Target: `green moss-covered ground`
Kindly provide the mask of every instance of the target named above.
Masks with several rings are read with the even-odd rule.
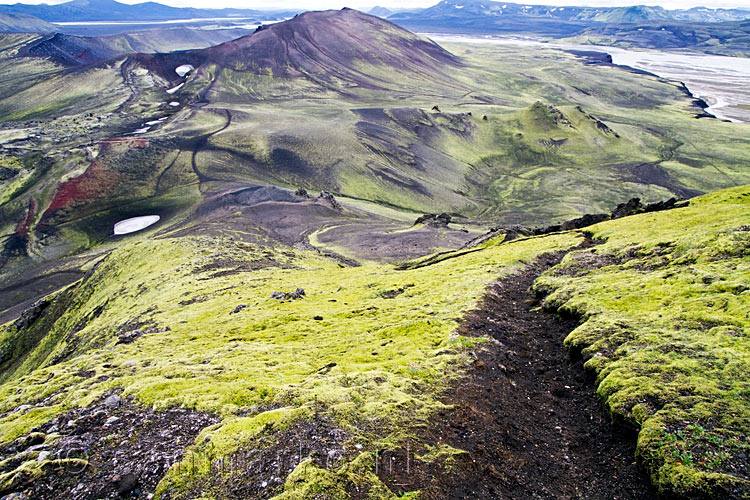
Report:
[[[216,413],[223,420],[199,438],[186,459],[199,462],[199,475],[175,466],[159,489],[185,495],[210,485],[207,460],[232,456],[321,415],[346,434],[350,453],[341,469],[327,470],[310,463],[300,464],[284,485],[284,498],[304,498],[325,490],[336,498],[346,482],[362,482],[377,496],[388,496],[372,472],[371,450],[395,447],[433,415],[446,382],[459,377],[469,352],[483,343],[453,335],[461,316],[475,305],[488,283],[523,266],[542,253],[575,247],[582,236],[568,233],[504,243],[496,239],[478,248],[428,257],[399,267],[370,263],[351,269],[311,251],[283,248],[280,240],[255,238],[278,246],[270,249],[239,242],[244,235],[227,222],[218,238],[177,232],[183,222],[197,228],[206,213],[221,224],[228,216],[195,210],[208,197],[231,188],[262,185],[330,191],[355,202],[364,223],[386,216],[410,226],[415,214],[446,211],[481,224],[548,224],[589,212],[605,212],[634,194],[648,201],[717,190],[750,182],[747,165],[748,125],[701,119],[678,84],[612,67],[593,67],[557,50],[454,43],[446,46],[463,61],[446,82],[412,74],[399,89],[353,87],[344,81],[322,87],[309,79],[286,79],[250,72],[246,66],[203,65],[173,97],[164,94],[168,83],[131,61],[67,71],[46,59],[18,57],[20,47],[36,38],[23,35],[0,39],[0,123],[24,169],[0,186],[1,228],[9,241],[27,216],[31,227],[23,248],[15,248],[0,278],[10,284],[35,267],[74,254],[87,263],[88,277],[57,293],[43,317],[23,330],[11,325],[0,336],[0,443],[5,443],[72,408],[88,405],[114,389],[155,410],[178,406]],[[689,496],[747,487],[748,410],[748,188],[737,188],[695,199],[688,208],[602,223],[591,230],[607,242],[590,252],[576,252],[537,283],[551,294],[548,305],[583,316],[584,322],[566,341],[597,375],[597,390],[616,420],[640,428],[638,453],[660,489]],[[143,213],[161,213],[161,225],[135,236],[109,240],[112,222]],[[305,235],[342,255],[358,256],[340,242],[321,241],[332,224],[322,221]],[[356,70],[391,83],[402,75],[355,60]],[[155,118],[167,118],[152,131],[135,139],[95,142],[128,134]],[[278,301],[269,295],[304,288],[305,299]],[[78,179],[75,196],[59,196],[61,182]],[[430,456],[448,456],[456,450],[435,450]],[[174,109],[164,103],[174,98],[183,104]],[[193,98],[208,104],[185,106]]]
[[[689,497],[720,496],[731,490],[750,491],[746,457],[750,449],[750,341],[750,188],[742,187],[697,198],[687,208],[655,214],[645,214],[600,224],[591,229],[593,236],[607,241],[591,251],[570,253],[560,266],[541,278],[536,285],[551,292],[548,305],[581,316],[584,321],[565,341],[566,345],[584,355],[586,368],[597,374],[597,392],[611,412],[614,419],[640,428],[637,452],[660,490]]]
[[[9,326],[0,341],[6,350],[22,337],[43,332],[35,345],[3,367],[0,440],[6,443],[70,408],[89,404],[114,389],[156,410],[176,406],[217,413],[222,422],[203,432],[181,466],[175,466],[160,485],[159,492],[192,492],[201,484],[210,499],[209,463],[281,435],[295,423],[323,418],[345,432],[349,456],[339,468],[327,469],[313,463],[300,464],[286,481],[281,498],[304,498],[316,490],[334,495],[348,483],[368,484],[374,496],[390,496],[372,472],[372,450],[399,446],[440,407],[440,391],[463,371],[470,350],[483,348],[482,341],[453,334],[463,313],[473,307],[488,283],[521,267],[542,253],[574,247],[582,237],[573,232],[502,243],[496,239],[473,251],[447,254],[396,270],[393,266],[370,264],[351,269],[310,252],[258,248],[231,238],[143,239],[111,252],[86,278],[58,296],[65,306],[52,324],[41,321],[22,331]],[[616,421],[639,428],[638,455],[661,490],[689,497],[741,490],[748,486],[742,458],[749,450],[748,315],[750,187],[722,191],[693,200],[687,208],[630,217],[592,226],[591,233],[605,242],[589,250],[573,252],[538,280],[537,286],[551,293],[547,305],[583,317],[583,322],[565,341],[597,376],[597,391]],[[305,299],[270,299],[272,291],[290,291],[304,287]],[[134,343],[118,343],[118,338],[140,330]]]
[[[109,254],[87,279],[61,294],[65,307],[53,325],[39,323],[22,332],[11,327],[0,342],[7,348],[34,334],[34,328],[48,328],[35,346],[26,348],[12,364],[7,363],[2,398],[1,441],[7,442],[71,407],[89,404],[114,388],[157,410],[177,406],[218,413],[224,420],[208,432],[211,436],[211,454],[229,456],[267,432],[269,423],[278,431],[293,422],[323,412],[366,450],[395,446],[410,435],[410,428],[427,421],[437,407],[440,390],[461,371],[467,350],[478,342],[453,334],[463,312],[472,308],[489,282],[520,267],[542,253],[567,248],[581,240],[579,235],[563,234],[504,246],[490,246],[483,251],[429,267],[400,272],[385,264],[343,269],[337,262],[311,253],[261,249],[230,239],[192,237],[135,242]],[[187,491],[201,476],[190,475],[187,481],[177,469],[164,482],[163,489],[176,488]],[[269,297],[273,291],[290,291],[304,287],[305,299],[279,301]],[[132,344],[117,344],[119,336],[137,329],[146,332]],[[291,491],[307,487],[292,479],[285,498],[303,498]],[[30,402],[34,409],[12,410]],[[322,476],[339,476],[332,471],[321,471]],[[197,446],[195,452],[205,457],[204,447]],[[241,266],[254,271],[233,272]],[[241,304],[248,306],[231,314]]]

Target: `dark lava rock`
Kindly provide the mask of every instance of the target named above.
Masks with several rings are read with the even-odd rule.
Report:
[[[440,227],[447,227],[450,222],[451,222],[452,218],[448,213],[442,213],[438,215],[434,214],[427,214],[423,215],[416,219],[414,225],[420,224],[424,224],[429,226]]]
[[[337,210],[341,210],[344,208],[340,204],[335,198],[334,195],[329,192],[325,191],[321,191],[318,198],[326,201],[330,204],[333,209]]]
[[[594,51],[574,50],[566,51],[584,60],[584,64],[591,65],[611,65],[613,62],[611,55],[607,53]]]
[[[42,314],[45,309],[50,305],[51,301],[50,299],[45,298],[36,302],[30,307],[22,312],[19,318],[15,320],[14,324],[19,330],[31,326]]]
[[[322,321],[324,317],[317,315],[312,318],[317,321]]]
[[[564,222],[560,227],[563,231],[582,228],[587,227],[600,222],[611,219],[608,214],[586,214],[581,217]]]
[[[117,407],[111,407],[105,402],[112,395],[92,406],[74,409],[40,426],[40,431],[48,435],[53,433],[62,435],[58,443],[51,442],[41,461],[41,474],[30,476],[18,475],[18,481],[3,484],[6,489],[0,493],[0,498],[6,493],[19,493],[24,500],[94,500],[120,498],[150,498],[159,482],[173,465],[181,460],[187,447],[192,445],[201,430],[218,422],[218,418],[209,414],[178,408],[158,412],[135,404],[132,399],[120,398]],[[11,452],[8,446],[0,447],[0,456],[7,457]],[[34,435],[30,434],[22,438],[34,440]]]
[[[309,195],[306,189],[300,187],[295,191],[295,195],[300,197],[309,198]]]
[[[137,330],[119,335],[117,344],[129,344],[135,341],[139,337],[143,334],[143,330]]]
[[[234,310],[229,313],[231,314],[235,314],[240,312],[244,309],[248,307],[246,304],[239,304]]]
[[[89,444],[85,442],[81,439],[75,436],[65,436],[60,442],[57,447],[57,449],[53,455],[54,459],[67,459],[84,456],[88,453],[89,448]],[[75,426],[67,428],[65,432],[70,432]]]
[[[677,208],[681,208],[685,207],[689,205],[689,201],[684,201],[678,202],[678,200],[674,197],[665,201],[661,201],[649,204],[644,207],[643,212],[652,212],[672,209]]]
[[[271,298],[279,300],[290,300],[301,299],[306,295],[304,289],[298,287],[295,291],[291,292],[282,292],[276,291],[271,294]]]
[[[116,486],[117,491],[119,495],[124,496],[128,495],[136,489],[138,485],[138,479],[136,475],[132,472],[128,472],[121,476],[116,476],[113,480]]]
[[[680,201],[673,197],[666,200],[660,201],[645,205],[645,206],[641,203],[639,198],[633,198],[625,203],[619,204],[612,213],[611,218],[615,219],[640,213],[647,213],[686,207],[690,203],[687,201]]]
[[[431,110],[439,113],[440,111],[439,107],[436,105],[432,107]]]
[[[506,235],[504,241],[508,241],[516,239],[522,237],[534,235],[534,230],[525,226],[519,225],[514,225],[502,229]]]
[[[464,244],[463,249],[472,248],[500,234],[505,233],[505,242],[524,236],[544,235],[550,233],[584,228],[601,222],[646,212],[653,212],[688,206],[689,201],[679,201],[674,198],[646,205],[642,205],[639,198],[632,198],[628,202],[619,204],[611,214],[586,214],[580,217],[566,221],[562,223],[533,229],[523,226],[516,225],[506,227],[500,226],[493,228],[488,232]],[[417,223],[423,222],[431,216],[427,215],[417,218]]]
[[[118,340],[117,344],[128,344],[133,342],[141,336],[145,334],[161,333],[172,330],[168,327],[158,328],[152,327],[145,329],[139,329],[121,334],[118,336]]]
[[[11,168],[0,166],[0,181],[5,181],[10,179],[16,176],[19,172],[19,170]]]
[[[38,445],[44,443],[46,439],[46,435],[44,433],[36,432],[32,432],[32,433],[19,439],[19,445],[24,449],[28,447]]]
[[[405,292],[409,288],[415,286],[410,284],[411,285],[406,285],[397,289],[391,290],[386,291],[379,294],[380,297],[384,299],[392,299],[400,295]]]
[[[632,215],[639,213],[643,211],[643,206],[640,201],[640,198],[631,198],[628,202],[619,204],[617,206],[613,211],[611,215],[611,219],[616,219],[627,216]]]

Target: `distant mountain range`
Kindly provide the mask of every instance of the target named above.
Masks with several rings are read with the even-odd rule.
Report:
[[[18,3],[11,5],[0,5],[0,13],[7,14],[21,14],[35,17],[48,22],[121,21],[161,21],[178,19],[238,17],[236,18],[283,19],[296,13],[298,11],[264,11],[244,9],[204,9],[172,7],[154,2],[147,2],[130,5],[111,0],[70,0],[72,1],[54,5],[43,4],[33,5]]]
[[[413,29],[425,31],[456,32],[482,32],[491,33],[500,32],[531,33],[552,36],[563,36],[576,34],[588,28],[613,24],[627,24],[657,21],[683,21],[709,23],[750,19],[750,10],[736,9],[712,9],[701,7],[684,10],[669,10],[659,7],[642,6],[618,7],[561,7],[538,5],[526,5],[483,0],[444,0],[434,6],[415,12],[396,13],[388,16],[389,20]]]
[[[572,39],[585,43],[666,49],[688,49],[730,55],[750,55],[747,22],[750,18],[750,9],[716,9],[701,7],[675,10],[639,5],[624,7],[591,7],[527,5],[488,0],[443,0],[433,6],[423,9],[392,9],[375,6],[369,13],[386,19],[413,31],[433,33],[488,34],[517,34]],[[211,9],[179,8],[151,2],[129,5],[113,0],[73,0],[57,5],[30,5],[26,4],[0,5],[0,31],[45,33],[62,32],[71,35],[100,36],[97,40],[69,39],[55,39],[48,45],[52,56],[68,63],[72,60],[77,64],[110,52],[121,54],[141,46],[153,50],[159,47],[150,37],[144,44],[138,40],[133,44],[101,36],[119,37],[156,28],[148,23],[180,19],[192,21],[180,27],[191,28],[220,27],[226,29],[248,29],[248,24],[283,20],[296,15],[297,11],[266,11],[246,9]],[[230,30],[218,37],[202,36],[199,45],[189,45],[190,34],[172,32],[164,33],[170,47],[205,46],[205,43],[225,41]],[[92,50],[68,54],[69,49],[81,44]],[[52,25],[71,21],[95,24]]]
[[[444,26],[472,24],[481,27],[516,25],[516,21],[529,20],[571,23],[575,24],[608,23],[638,23],[647,21],[670,20],[701,22],[741,21],[750,18],[750,10],[736,9],[714,9],[702,7],[674,10],[640,5],[627,7],[562,7],[506,3],[488,0],[444,0],[433,6],[423,9],[392,9],[374,6],[370,14],[405,24],[412,24]],[[130,5],[113,0],[73,0],[60,4],[24,4],[0,5],[0,14],[33,16],[47,22],[126,21],[130,22],[161,21],[177,19],[242,18],[282,19],[297,14],[298,10],[282,9],[272,11],[234,8],[214,9],[180,8],[153,2],[147,2]]]
[[[713,23],[680,21],[651,22],[632,24],[612,24],[588,29],[569,40],[573,42],[628,48],[637,47],[663,50],[684,49],[731,56],[750,56],[750,20],[742,21]]]
[[[395,13],[389,16],[392,20],[462,19],[482,17],[486,18],[539,17],[567,21],[581,21],[611,23],[634,23],[658,20],[682,20],[696,22],[709,22],[738,21],[750,19],[750,9],[714,9],[699,7],[689,9],[669,10],[656,6],[637,5],[625,7],[564,7],[517,4],[483,0],[444,0],[432,7],[412,12]]]

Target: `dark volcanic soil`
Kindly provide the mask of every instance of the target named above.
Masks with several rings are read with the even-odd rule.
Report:
[[[450,470],[435,470],[434,466],[417,463],[412,466],[412,474],[381,474],[394,490],[422,489],[429,498],[524,499],[642,499],[657,498],[647,478],[634,460],[635,436],[612,426],[584,372],[581,361],[572,359],[563,344],[564,337],[578,324],[576,320],[563,318],[539,309],[540,300],[529,290],[537,276],[560,261],[563,253],[544,257],[520,273],[501,280],[491,286],[479,308],[466,316],[460,334],[468,336],[489,335],[498,341],[488,349],[479,353],[469,374],[447,393],[445,402],[454,405],[438,415],[423,437],[426,442],[447,444],[467,451]]]
[[[219,421],[213,415],[185,409],[174,409],[158,412],[137,405],[116,395],[111,395],[101,403],[65,414],[0,450],[0,457],[21,456],[32,451],[44,453],[49,461],[44,474],[35,480],[18,480],[13,488],[0,492],[0,497],[15,490],[17,500],[95,500],[112,498],[150,499],[155,488],[171,465],[179,461],[188,445],[192,444],[200,430]],[[62,436],[58,441],[51,437],[57,434]],[[79,461],[65,464],[70,459]]]

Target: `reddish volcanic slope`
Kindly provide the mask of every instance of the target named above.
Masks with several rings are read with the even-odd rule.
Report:
[[[321,82],[342,81],[366,88],[379,88],[391,77],[407,74],[427,78],[448,79],[443,70],[460,66],[460,60],[433,42],[381,19],[348,8],[338,11],[307,12],[287,21],[272,25],[247,36],[205,49],[174,54],[137,55],[138,62],[170,80],[178,79],[173,69],[180,64],[191,64],[197,67],[210,62],[238,71],[249,71],[261,74],[271,74],[276,77],[304,77]],[[388,68],[386,72],[377,71],[377,67]]]

